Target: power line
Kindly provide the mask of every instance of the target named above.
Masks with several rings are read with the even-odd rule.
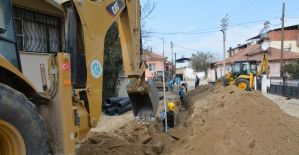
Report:
[[[234,4],[228,12],[229,16],[230,15],[238,10],[236,9],[239,9],[238,4],[240,2],[244,2],[244,0],[240,0],[237,2],[236,0]]]
[[[265,20],[261,19],[263,20],[258,20],[246,22],[240,23],[231,24],[229,27],[233,27],[241,25],[246,25],[255,23],[260,22],[264,22],[268,20]],[[197,29],[183,32],[180,33],[186,33],[197,32],[203,30],[209,30],[208,28],[204,28],[206,29]],[[213,27],[215,28],[210,28],[210,29],[211,30],[219,29],[218,30],[221,28],[217,27]],[[212,31],[212,33],[213,32],[215,31]]]
[[[187,32],[149,32],[147,33],[154,34],[160,34],[169,35],[184,34],[190,34],[191,35],[196,34],[209,33],[220,32],[218,31],[200,31],[202,32],[198,31],[194,32],[196,31],[192,32],[194,31],[189,31]]]
[[[299,19],[299,17],[284,17],[286,18],[295,19]]]
[[[252,21],[241,23],[233,24],[229,26],[232,27],[237,26],[250,24],[260,22],[264,22],[268,20],[255,20],[257,21]]]
[[[172,44],[176,47],[180,47],[179,48],[191,51],[198,52],[199,50],[188,48],[180,45],[174,44]]]
[[[197,29],[188,31],[176,32],[147,32],[147,35],[143,36],[146,37],[156,37],[168,35],[198,35],[203,34],[216,33],[220,31],[214,29],[216,28],[212,28],[211,27],[211,31],[202,31],[200,31],[204,29],[200,29]],[[264,22],[268,20],[254,20],[256,21],[252,21],[246,22],[233,24],[229,25],[227,29],[228,30],[236,34],[246,37],[249,37],[232,30],[231,28],[236,27],[234,26],[246,25],[260,22]],[[288,18],[299,19],[299,17],[285,17]],[[269,24],[272,26],[278,26],[281,24]],[[205,30],[207,30],[207,28],[205,28]]]
[[[250,3],[251,0],[247,0],[247,1],[242,1],[243,3],[241,3],[241,5],[234,10],[230,12],[229,12],[230,17],[232,17],[237,14],[237,13],[240,12],[240,10],[242,10],[243,6],[247,5],[248,3]],[[245,3],[244,3],[245,2]]]
[[[246,3],[240,7],[239,11],[235,13],[236,14],[229,16],[233,19],[239,16],[249,9],[249,8],[253,6],[253,3],[254,5],[257,0],[252,0],[254,1],[246,1],[249,3]]]
[[[211,31],[200,31],[203,29],[197,29],[188,31],[178,32],[146,32],[148,33],[155,36],[164,35],[195,35],[199,34],[212,33],[219,32],[220,28],[216,28],[219,30],[215,30],[215,28],[211,28]],[[259,22],[264,22],[267,20],[255,20],[257,21],[252,21],[240,23],[233,24],[229,26],[228,25],[228,29],[229,29],[236,26],[251,24]]]
[[[249,38],[249,36],[245,35],[230,29],[229,31],[232,32],[233,32],[233,33],[246,38]]]
[[[211,31],[213,32],[222,28],[218,27],[211,27],[209,28],[196,28],[192,30],[187,31],[175,32],[152,32],[155,33],[185,33],[183,34],[188,33],[197,33],[195,32],[204,33],[209,33]],[[262,19],[258,20],[251,21],[240,23],[231,24],[230,27],[238,26],[240,25],[244,25],[251,24],[259,22],[264,22],[268,20],[265,19]]]
[[[219,30],[214,30],[219,28],[214,27],[216,28],[211,28],[211,31],[201,31],[204,29],[197,29],[188,31],[176,32],[147,32],[146,38],[147,37],[156,37],[168,35],[197,35],[204,34],[215,33],[219,32]],[[233,24],[229,25],[227,29],[231,31],[231,28],[236,26],[245,25],[261,22],[264,22],[268,20],[254,20],[256,21],[251,21],[240,23]],[[240,34],[240,33],[233,31],[232,32],[240,35],[245,37],[245,35]],[[276,25],[272,25],[272,26],[276,26],[279,24],[274,24]],[[208,30],[208,28],[205,28],[205,30]],[[291,17],[294,18],[296,17]]]

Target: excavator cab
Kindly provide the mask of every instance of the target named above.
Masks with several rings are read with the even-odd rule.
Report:
[[[257,72],[257,66],[256,61],[238,61],[240,62],[235,62],[233,67],[232,74],[234,79],[236,79],[241,75],[250,75],[248,74],[253,73],[255,76]]]

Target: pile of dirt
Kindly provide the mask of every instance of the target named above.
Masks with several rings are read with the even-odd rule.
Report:
[[[209,95],[204,98],[195,100],[194,107],[194,111],[188,121],[189,126],[187,128],[192,131],[180,141],[186,141],[182,143],[180,148],[176,147],[173,147],[173,154],[246,154],[299,154],[299,120],[286,114],[275,104],[262,95],[260,92],[254,91],[242,91],[234,86],[230,86],[225,88],[219,87],[209,91]]]
[[[199,89],[188,92],[187,99],[189,106],[189,110],[184,110],[178,107],[176,117],[176,127],[172,129],[166,134],[161,132],[162,130],[161,123],[157,120],[156,124],[145,125],[137,123],[133,121],[122,127],[108,132],[95,132],[89,133],[87,140],[83,143],[78,151],[78,155],[109,154],[137,154],[139,155],[146,154],[219,154],[223,155],[238,154],[299,154],[299,120],[288,115],[279,109],[280,108],[257,91],[242,91],[234,86],[230,86],[225,88],[219,87],[212,89],[210,87],[204,86]]]

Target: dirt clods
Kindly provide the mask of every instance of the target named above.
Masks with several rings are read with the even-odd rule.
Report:
[[[159,142],[153,145],[152,148],[153,152],[157,154],[160,154],[163,150],[164,145],[163,144],[160,140]]]
[[[147,135],[142,141],[141,143],[144,144],[146,144],[152,140],[152,136]]]

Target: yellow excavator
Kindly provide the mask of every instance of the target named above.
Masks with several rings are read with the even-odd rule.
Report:
[[[133,105],[133,115],[140,121],[151,121],[155,117],[159,101],[158,92],[154,86],[148,84],[144,79],[145,62],[141,61],[140,10],[140,0],[66,0],[61,3],[51,0],[0,0],[0,155],[37,155],[60,154],[71,155],[75,153],[75,144],[84,138],[89,129],[96,126],[101,114],[103,75],[103,65],[104,43],[106,34],[111,25],[115,22],[117,23],[121,45],[124,69],[129,81],[127,91]]]
[[[257,65],[256,61],[252,61],[248,60],[244,61],[235,61],[232,67],[232,71],[226,74],[218,80],[217,81],[218,84],[222,84],[224,86],[231,85],[235,85],[241,89],[244,90],[250,90],[254,89],[254,85],[255,78],[260,78],[262,74],[266,74],[268,77],[269,75],[268,54],[269,44],[268,32],[270,28],[269,25],[270,23],[267,21],[265,21],[263,29],[259,33],[257,38],[259,38],[256,43],[260,45],[258,52],[255,51],[251,53],[247,53],[246,56],[248,56],[252,54],[262,54],[263,56],[259,69],[257,71]]]
[[[263,51],[263,57],[262,62],[257,72],[257,65],[256,61],[238,61],[234,62],[232,69],[232,71],[226,74],[217,81],[219,85],[220,84],[224,86],[232,85],[236,85],[239,88],[243,90],[250,90],[254,89],[254,79],[255,77],[259,77],[264,73],[269,74],[268,59],[268,55],[267,51]]]

